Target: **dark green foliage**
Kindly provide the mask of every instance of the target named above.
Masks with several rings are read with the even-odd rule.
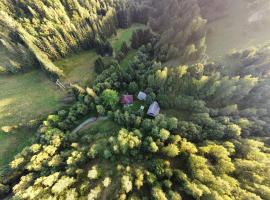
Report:
[[[98,57],[95,62],[95,72],[99,74],[103,71],[105,70],[105,64],[102,58],[103,57]]]
[[[200,80],[204,80],[204,85],[208,84],[206,80],[212,81],[217,80],[227,82],[228,78],[223,79],[215,74],[206,79],[202,70],[202,66],[196,66],[189,69],[181,67],[173,69],[178,73],[173,75],[169,69],[164,69],[150,59],[147,49],[143,47],[127,68],[123,69],[116,65],[102,72],[98,77],[94,85],[93,89],[87,88],[86,92],[79,94],[79,101],[67,111],[61,111],[56,115],[50,115],[40,128],[36,143],[24,150],[10,165],[12,169],[4,185],[12,185],[15,197],[24,199],[33,198],[50,197],[65,198],[68,194],[75,198],[135,198],[180,199],[186,197],[193,199],[244,199],[248,198],[267,199],[269,195],[268,165],[270,149],[261,142],[241,138],[240,131],[248,126],[247,121],[221,116],[213,110],[219,109],[218,104],[213,108],[207,108],[209,102],[215,102],[213,94],[217,91],[202,93],[207,89],[200,85]],[[118,93],[132,88],[145,88],[153,99],[160,97],[155,95],[156,91],[166,94],[166,90],[175,91],[182,96],[179,100],[191,99],[191,105],[187,101],[181,109],[187,109],[191,113],[187,122],[160,115],[152,119],[134,110],[120,108],[116,110],[119,99]],[[89,112],[89,108],[96,109],[101,116],[107,112],[113,121],[123,128],[116,130],[109,128],[103,132],[103,126],[76,133],[71,132],[78,120]],[[235,114],[233,106],[224,107],[224,102],[221,102],[223,114]],[[237,102],[243,99],[231,93],[230,101]],[[206,141],[196,144],[189,142],[186,138],[196,141]],[[183,77],[187,81],[185,85],[180,84]],[[241,79],[233,80],[233,84],[238,84]],[[215,139],[220,141],[209,141],[205,139]],[[172,85],[172,80],[176,80],[176,84]],[[207,103],[199,103],[199,99]],[[192,106],[193,102],[200,106]],[[160,84],[154,85],[155,80]],[[137,74],[145,75],[143,78]]]
[[[6,186],[0,183],[0,197],[2,197],[7,194],[8,194],[9,190],[9,186]]]
[[[199,60],[204,54],[206,49],[205,40],[205,29],[206,21],[200,17],[200,9],[196,0],[176,0],[172,1],[162,0],[161,1],[149,0],[151,2],[151,6],[154,8],[151,14],[150,20],[150,25],[153,30],[161,35],[161,37],[155,48],[156,52],[155,53],[159,60],[164,61],[174,58],[178,58],[182,63],[193,60]]]
[[[116,53],[118,54],[115,56],[118,62],[122,61],[128,54],[130,50],[130,48],[126,42],[124,42],[121,47],[120,51]]]
[[[165,60],[177,56],[184,62],[197,60],[204,51],[204,22],[199,16],[197,1],[184,0],[162,1],[145,0],[124,5],[117,1],[118,17],[123,18],[120,26],[128,26],[130,20],[143,20],[135,16],[152,4],[152,9],[148,10],[151,17],[150,26],[161,35],[157,37],[149,30],[141,30],[135,33],[132,40],[134,47],[140,48],[128,65],[121,66],[116,62],[111,62],[108,68],[103,59],[99,57],[96,62],[96,69],[99,74],[92,87],[83,88],[77,85],[72,85],[78,101],[69,108],[48,116],[39,129],[34,143],[22,151],[10,164],[10,169],[0,184],[0,195],[6,195],[11,187],[14,199],[154,199],[162,200],[201,199],[233,199],[269,199],[270,195],[269,168],[270,148],[259,140],[264,141],[264,136],[269,136],[269,73],[263,63],[267,64],[267,48],[258,51],[253,49],[233,54],[230,58],[237,63],[235,70],[221,70],[214,64],[204,65],[200,63],[188,66],[179,66],[172,68],[163,67],[157,60]],[[72,19],[81,18],[89,12],[84,7],[94,10],[99,19],[108,20],[104,27],[98,23],[92,24],[88,18],[83,25],[90,25],[95,31],[99,51],[103,55],[112,54],[111,48],[106,39],[115,28],[108,14],[114,15],[114,1],[80,1],[66,0],[60,2],[66,8],[66,14]],[[34,3],[29,2],[26,7],[23,3],[14,10],[28,19],[35,15],[46,17],[49,13],[43,12],[41,0]],[[129,93],[136,95],[140,91],[147,92],[147,101],[136,101],[133,105],[124,107],[119,104],[119,95]],[[146,110],[139,110],[138,106],[142,105],[146,107],[154,101],[158,101],[161,107],[161,114],[154,118],[147,117]],[[72,130],[93,113],[109,118],[98,118],[95,123],[78,132]],[[54,6],[57,2],[46,1],[45,7]],[[120,51],[124,54],[129,50],[124,43]],[[69,49],[63,44],[61,54],[65,55]],[[131,16],[127,16],[130,10],[135,11]],[[33,48],[31,41],[26,46]],[[16,35],[11,35],[13,39],[18,39]],[[256,136],[251,139],[247,138],[249,135]],[[170,113],[172,109],[176,115]]]
[[[113,49],[109,41],[101,41],[97,46],[97,50],[98,54],[100,54],[102,56],[112,56],[113,52]]]
[[[1,32],[0,37],[3,47],[3,51],[7,56],[7,60],[2,59],[1,69],[13,73],[21,71],[29,70],[29,66],[41,65],[42,68],[55,78],[55,76],[61,76],[62,72],[57,67],[53,65],[50,59],[59,59],[72,53],[97,47],[102,55],[112,55],[112,49],[108,42],[99,42],[115,33],[117,25],[116,10],[116,2],[106,1],[88,1],[86,2],[74,0],[70,1],[62,1],[58,0],[54,1],[40,0],[34,2],[21,0],[22,1],[5,1],[1,2],[1,21],[0,26]]]
[[[153,40],[154,40],[156,36],[154,34],[150,29],[141,29],[137,30],[137,31],[133,33],[131,41],[131,46],[132,48],[137,49],[143,45],[146,45],[147,44]]]

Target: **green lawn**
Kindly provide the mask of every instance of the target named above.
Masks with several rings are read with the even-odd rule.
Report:
[[[270,35],[270,28],[269,23],[259,22],[252,25],[248,23],[248,20],[252,14],[247,8],[247,3],[243,0],[238,0],[233,2],[233,7],[232,5],[228,12],[228,15],[220,19],[214,21],[208,24],[209,32],[207,36],[207,54],[215,60],[219,60],[232,49],[245,49],[251,46],[256,46],[264,43],[270,40],[269,33]]]
[[[129,42],[130,38],[131,39],[133,32],[139,29],[142,29],[146,27],[145,25],[141,24],[133,24],[130,28],[124,29],[119,29],[117,32],[116,36],[113,36],[110,40],[111,43],[113,48],[115,51],[119,51],[121,48],[123,42]]]
[[[85,128],[81,131],[84,132],[86,134],[90,132],[92,131],[90,130],[93,130],[100,133],[112,133],[117,132],[120,128],[117,124],[109,119],[106,120],[98,121],[96,123],[89,125],[90,126]]]
[[[91,51],[86,51],[75,54],[61,60],[55,62],[54,64],[60,68],[63,69],[66,77],[65,77],[64,81],[70,83],[78,83],[83,86],[85,86],[92,83],[96,75],[94,71],[94,65],[95,61],[98,56],[96,52],[93,50],[89,50]]]
[[[50,113],[60,108],[59,100],[66,94],[52,83],[43,72],[37,70],[23,74],[10,76],[0,76],[1,93],[0,94],[0,165],[8,163],[13,156],[18,153],[21,148],[27,144],[32,135],[32,130],[17,130],[6,133],[2,130],[6,130],[6,126],[16,126],[20,124],[25,124],[31,120],[46,117]]]
[[[127,55],[120,63],[120,66],[123,67],[127,67],[130,61],[132,61],[132,59],[136,56],[137,52],[137,50],[132,49]]]
[[[12,161],[15,155],[20,152],[23,148],[31,143],[31,137],[32,139],[35,132],[34,130],[25,128],[21,128],[17,130],[16,130],[11,133],[7,134],[0,133],[0,173],[1,175],[1,171],[4,167],[6,165],[11,161]]]

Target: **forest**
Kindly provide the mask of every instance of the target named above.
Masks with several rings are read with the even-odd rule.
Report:
[[[267,32],[270,22],[270,3],[265,0],[215,0],[4,0],[0,4],[0,83],[2,87],[0,94],[0,167],[0,199],[7,200],[187,200],[270,200],[270,42],[258,43]],[[243,5],[250,17],[240,21],[246,29],[247,38],[254,36],[256,45],[246,47],[248,42],[229,51],[224,47],[222,56],[217,56],[214,49],[227,42],[214,28],[217,23],[224,26],[221,30],[230,31],[224,21]],[[246,39],[242,33],[230,36],[241,42],[229,44],[238,46]],[[225,41],[208,41],[222,37]]]

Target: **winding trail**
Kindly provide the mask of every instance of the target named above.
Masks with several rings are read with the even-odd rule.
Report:
[[[91,124],[93,124],[99,121],[103,121],[108,119],[108,117],[97,117],[99,118],[95,117],[92,117],[88,119],[75,128],[72,132],[72,133],[76,133],[85,127]]]

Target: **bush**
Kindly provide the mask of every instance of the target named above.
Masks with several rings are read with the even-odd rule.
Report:
[[[112,56],[113,54],[113,49],[109,41],[102,41],[98,44],[97,49],[98,54],[100,54],[102,56],[107,56],[105,55]]]

